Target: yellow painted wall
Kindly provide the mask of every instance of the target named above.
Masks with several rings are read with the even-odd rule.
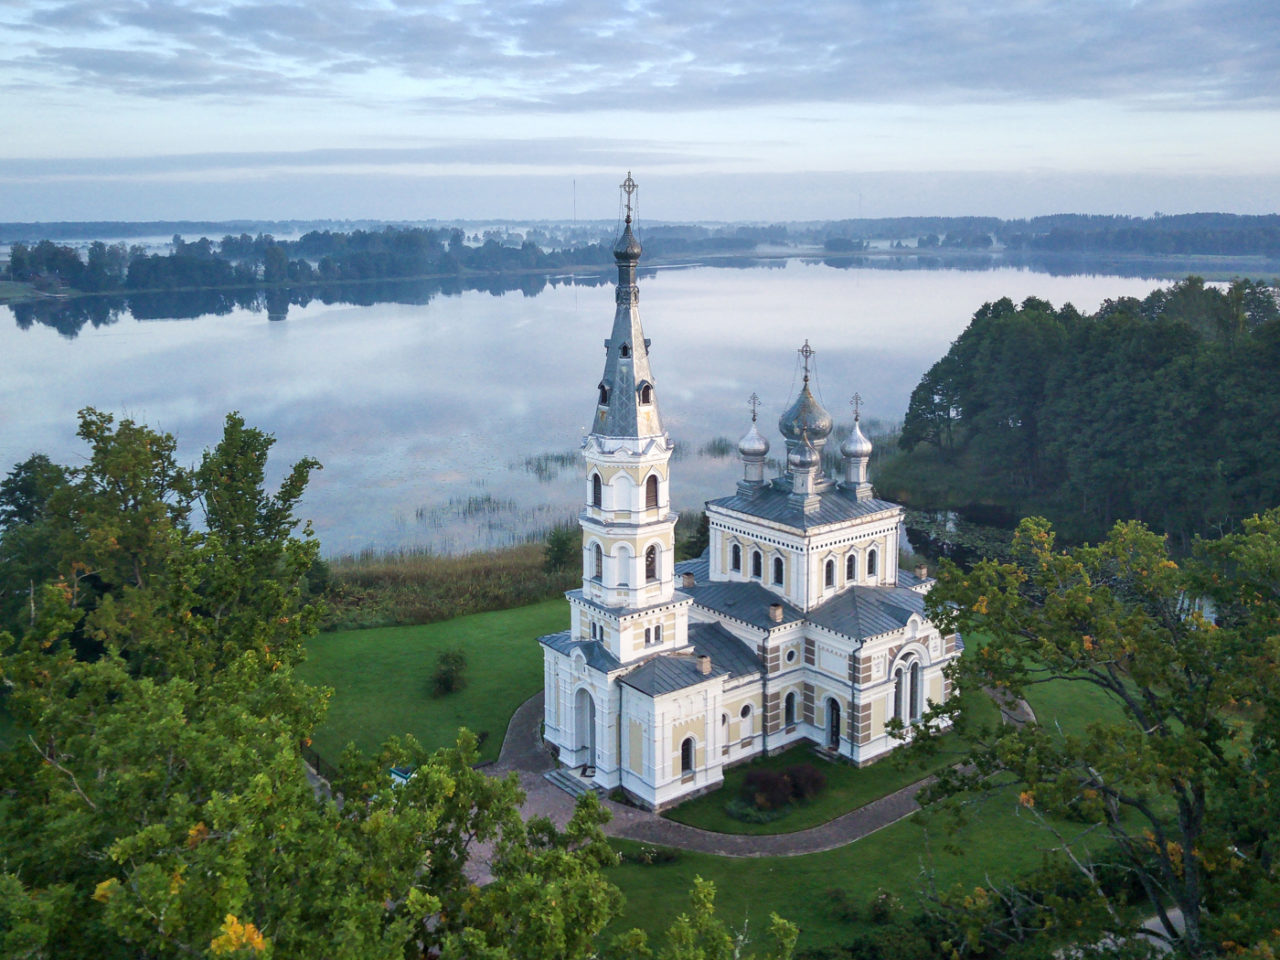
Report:
[[[629,725],[629,736],[628,740],[629,752],[629,767],[635,774],[643,774],[644,725],[639,720],[631,719]]]

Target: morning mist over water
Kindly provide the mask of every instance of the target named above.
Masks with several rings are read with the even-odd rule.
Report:
[[[452,552],[509,545],[576,515],[583,492],[578,447],[589,423],[614,311],[613,285],[561,282],[534,295],[470,291],[417,304],[291,306],[283,322],[245,309],[188,320],[136,320],[131,314],[68,338],[47,325],[20,329],[10,308],[0,308],[0,471],[38,451],[70,466],[82,462],[86,448],[75,436],[77,410],[90,405],[176,434],[181,462],[191,463],[219,437],[225,413],[238,409],[248,423],[275,434],[272,480],[303,455],[322,461],[298,513],[313,522],[325,555],[410,547]],[[665,267],[640,279],[640,311],[651,348],[661,415],[678,447],[672,482],[673,506],[686,510],[730,491],[741,472],[737,460],[702,452],[716,436],[737,440],[750,422],[746,399],[753,390],[762,397],[761,428],[777,453],[776,419],[799,387],[795,351],[807,337],[816,351],[816,391],[839,425],[852,420],[847,398],[860,391],[867,420],[901,421],[911,390],[986,300],[1034,296],[1091,313],[1106,299],[1144,295],[1169,281],[1097,275],[1058,276],[1027,270],[882,270],[790,260],[749,268]]]

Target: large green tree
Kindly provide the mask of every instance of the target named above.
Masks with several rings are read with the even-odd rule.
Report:
[[[1082,722],[1062,728],[1034,723],[977,729],[966,727],[955,703],[934,706],[925,720],[957,720],[974,745],[967,762],[940,775],[930,797],[957,807],[980,795],[1016,796],[1027,815],[1041,818],[1062,858],[1087,881],[1069,896],[1024,890],[1016,896],[1035,903],[1036,927],[1075,941],[1132,943],[1138,921],[1154,914],[1158,933],[1183,955],[1200,956],[1236,947],[1273,948],[1279,938],[1271,922],[1277,903],[1277,814],[1268,799],[1277,773],[1277,717],[1280,712],[1280,509],[1248,521],[1241,533],[1197,545],[1193,557],[1175,563],[1164,539],[1137,523],[1121,524],[1098,545],[1061,550],[1045,520],[1024,520],[1014,539],[1011,563],[982,562],[966,572],[944,562],[928,601],[930,615],[946,630],[963,630],[972,640],[953,677],[963,687],[984,687],[1016,699],[1044,683],[1078,691]],[[961,897],[974,912],[1017,898],[989,890]],[[1125,909],[1121,889],[1137,890],[1137,910]],[[918,732],[923,749],[932,742],[927,725]],[[1007,921],[1012,907],[995,911]]]
[[[85,465],[57,474],[32,461],[14,476],[49,475],[53,490],[8,500],[37,503],[0,535],[38,527],[50,574],[29,597],[30,610],[16,636],[0,633],[0,679],[18,735],[0,759],[0,941],[5,956],[61,958],[212,957],[344,958],[467,957],[573,959],[595,955],[599,934],[620,909],[621,897],[601,871],[615,859],[600,829],[608,814],[586,797],[562,831],[543,818],[522,822],[518,779],[489,777],[476,769],[476,739],[463,730],[455,748],[430,754],[411,738],[389,740],[375,757],[348,751],[332,790],[309,778],[300,751],[324,714],[327,691],[305,685],[293,672],[320,614],[304,587],[318,544],[293,515],[315,461],[296,463],[273,494],[263,486],[272,438],[230,414],[221,440],[192,470],[178,465],[173,437],[87,409],[79,428],[90,449]],[[395,764],[416,769],[409,783],[393,788],[386,771]],[[775,941],[789,953],[795,929],[775,921]],[[481,851],[492,881],[479,888],[471,880]],[[711,937],[717,921],[707,913],[695,927]]]

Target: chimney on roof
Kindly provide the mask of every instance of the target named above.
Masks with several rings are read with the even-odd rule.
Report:
[[[924,562],[916,565],[914,572],[917,579],[924,580],[928,578],[928,567]]]
[[[694,587],[696,582],[694,573],[690,572],[684,572],[682,576],[682,586],[686,588],[690,588]]]
[[[781,623],[783,619],[783,605],[780,603],[772,603],[769,607],[769,618],[772,622]]]
[[[711,671],[711,658],[707,655],[698,655],[697,660],[698,670],[701,675],[710,675]]]

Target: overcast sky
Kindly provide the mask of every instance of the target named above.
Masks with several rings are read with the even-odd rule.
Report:
[[[609,218],[617,211],[617,184],[629,168],[641,184],[642,215],[654,219],[778,220],[926,214],[1023,216],[1057,212],[1276,212],[1280,205],[1280,4],[1272,0],[1161,0],[1154,2],[775,0],[479,0],[475,2],[292,0],[0,0],[0,220],[203,218]]]

